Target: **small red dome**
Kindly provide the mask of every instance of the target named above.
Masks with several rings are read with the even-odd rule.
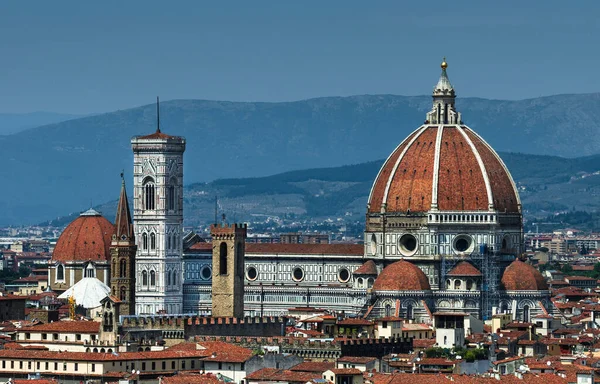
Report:
[[[462,261],[455,265],[448,274],[448,276],[482,276],[481,272],[474,266],[470,263],[466,261]]]
[[[52,262],[90,261],[103,262],[108,260],[110,256],[110,250],[111,238],[114,231],[114,226],[106,219],[94,210],[90,209],[82,214],[67,226],[60,236],[53,251]]]
[[[376,291],[393,291],[416,290],[429,290],[431,289],[428,278],[420,268],[410,262],[404,260],[400,260],[385,267],[374,283],[373,288]]]
[[[509,172],[496,152],[478,135],[465,125],[433,125],[425,124],[407,137],[392,153],[382,167],[373,185],[369,199],[369,213],[379,213],[385,203],[386,212],[426,212],[434,208],[440,211],[487,211],[491,209],[504,213],[520,213],[520,202],[515,185]]]
[[[502,277],[501,281],[505,289],[510,291],[519,290],[529,290],[533,291],[548,290],[548,285],[541,273],[532,266],[517,259],[507,267]]]

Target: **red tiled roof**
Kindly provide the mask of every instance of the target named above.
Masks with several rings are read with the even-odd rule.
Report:
[[[143,136],[139,136],[136,138],[141,139],[176,139],[179,137],[169,135],[164,133],[159,130],[157,130],[157,131],[151,134]]]
[[[425,127],[414,132],[397,147],[383,165],[375,181],[369,199],[369,213],[379,213],[383,203],[387,204],[387,212],[426,212],[431,208],[432,198],[434,165],[437,151],[439,151],[439,160],[437,200],[438,208],[442,211],[449,210],[453,211],[474,210],[486,211],[488,207],[487,189],[483,174],[478,161],[479,157],[491,182],[490,186],[495,210],[514,213],[519,212],[518,197],[510,176],[499,157],[487,143],[480,137],[467,127],[445,126],[443,130],[439,150],[435,145],[438,132],[438,125]],[[474,147],[474,151],[462,134],[467,134]],[[387,200],[383,202],[386,189],[388,189]]]
[[[55,246],[52,258],[53,262],[85,261],[89,260],[96,261],[107,261],[110,256],[110,250],[111,238],[114,231],[114,226],[106,219],[103,216],[99,215],[82,215],[78,217],[66,227],[60,236]]]
[[[308,361],[296,365],[290,368],[290,370],[294,371],[317,372],[321,373],[327,370],[335,368],[335,362],[324,362]]]
[[[457,364],[453,361],[451,361],[444,358],[424,358],[419,361],[415,362],[416,365],[438,365],[451,366]]]
[[[461,261],[455,266],[451,270],[448,274],[450,276],[480,276],[482,275],[480,271],[470,263],[466,261]]]
[[[410,262],[405,260],[401,260],[386,266],[374,282],[373,289],[376,291],[392,291],[415,290],[429,290],[431,289],[428,278],[420,268]]]
[[[378,359],[374,357],[351,356],[347,356],[345,357],[341,357],[337,359],[338,364],[339,363],[346,363],[363,364],[367,364],[376,360]]]
[[[362,375],[362,371],[358,369],[354,368],[334,368],[329,370],[334,373],[336,375]]]
[[[346,318],[337,322],[338,325],[364,325],[366,326],[373,325],[373,322],[369,320],[358,318]]]
[[[236,345],[218,341],[203,341],[198,343],[201,347],[205,348],[211,354],[204,358],[205,361],[228,362],[233,362],[242,363],[253,357],[253,351],[250,349],[241,347]]]
[[[548,285],[540,272],[532,266],[517,259],[510,264],[506,269],[502,277],[501,281],[505,289],[511,291],[529,290],[533,291],[548,290]]]
[[[354,275],[360,275],[358,274],[365,275],[377,275],[378,271],[376,266],[373,260],[368,260],[360,267],[353,272]]]
[[[187,373],[183,374],[177,374],[177,375],[161,377],[160,383],[165,384],[211,384],[222,383],[223,381],[219,380],[216,375],[210,373],[202,374],[198,374]],[[31,384],[30,382],[25,384]]]
[[[21,332],[42,332],[75,333],[99,333],[100,322],[90,321],[64,321],[57,321],[49,323],[35,325],[28,327],[24,327],[19,330]]]
[[[246,376],[246,381],[253,380],[251,381],[268,382],[279,382],[302,383],[309,382],[314,379],[321,379],[322,372],[307,372],[301,371],[285,370],[274,368],[263,368]]]

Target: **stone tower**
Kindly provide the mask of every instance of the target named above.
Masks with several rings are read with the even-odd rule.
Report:
[[[111,276],[110,283],[112,295],[118,298],[121,302],[119,308],[119,315],[135,315],[135,258],[137,247],[135,243],[134,231],[129,208],[124,179],[123,178],[121,189],[115,220],[115,229],[112,237],[110,249]]]
[[[186,144],[184,138],[161,133],[159,124],[155,133],[145,136],[136,136],[131,140],[134,157],[134,229],[138,245],[136,257],[136,314],[151,314],[162,313],[175,314],[180,313],[183,309],[182,252],[183,198],[183,155]]]
[[[231,317],[240,318],[244,316],[244,268],[245,242],[247,234],[247,226],[244,224],[231,224],[231,226],[215,224],[211,226],[213,267],[212,276],[212,317]]]

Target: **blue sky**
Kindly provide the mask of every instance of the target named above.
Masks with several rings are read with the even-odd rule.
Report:
[[[197,98],[242,101],[288,101],[320,96],[387,93],[405,95],[429,94],[438,77],[441,57],[448,56],[450,78],[459,95],[504,99],[519,99],[563,93],[599,92],[597,72],[600,60],[598,47],[600,2],[596,1],[382,1],[193,1],[30,1],[0,2],[0,112],[48,111],[79,114],[109,111],[151,103],[157,94],[163,99]]]

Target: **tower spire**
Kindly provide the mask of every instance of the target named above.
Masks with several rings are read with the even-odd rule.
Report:
[[[161,132],[160,127],[160,118],[159,101],[159,97],[157,96],[156,106],[157,114],[157,128],[156,132],[159,133]]]
[[[461,114],[455,110],[455,102],[456,96],[455,91],[448,77],[447,72],[448,62],[447,64],[445,56],[440,66],[442,70],[438,81],[433,90],[433,108],[427,115],[426,123],[435,124],[461,124]]]
[[[115,220],[115,234],[117,241],[122,240],[126,240],[133,241],[134,235],[133,228],[126,190],[124,177],[124,173],[121,171],[122,184],[121,189]]]

